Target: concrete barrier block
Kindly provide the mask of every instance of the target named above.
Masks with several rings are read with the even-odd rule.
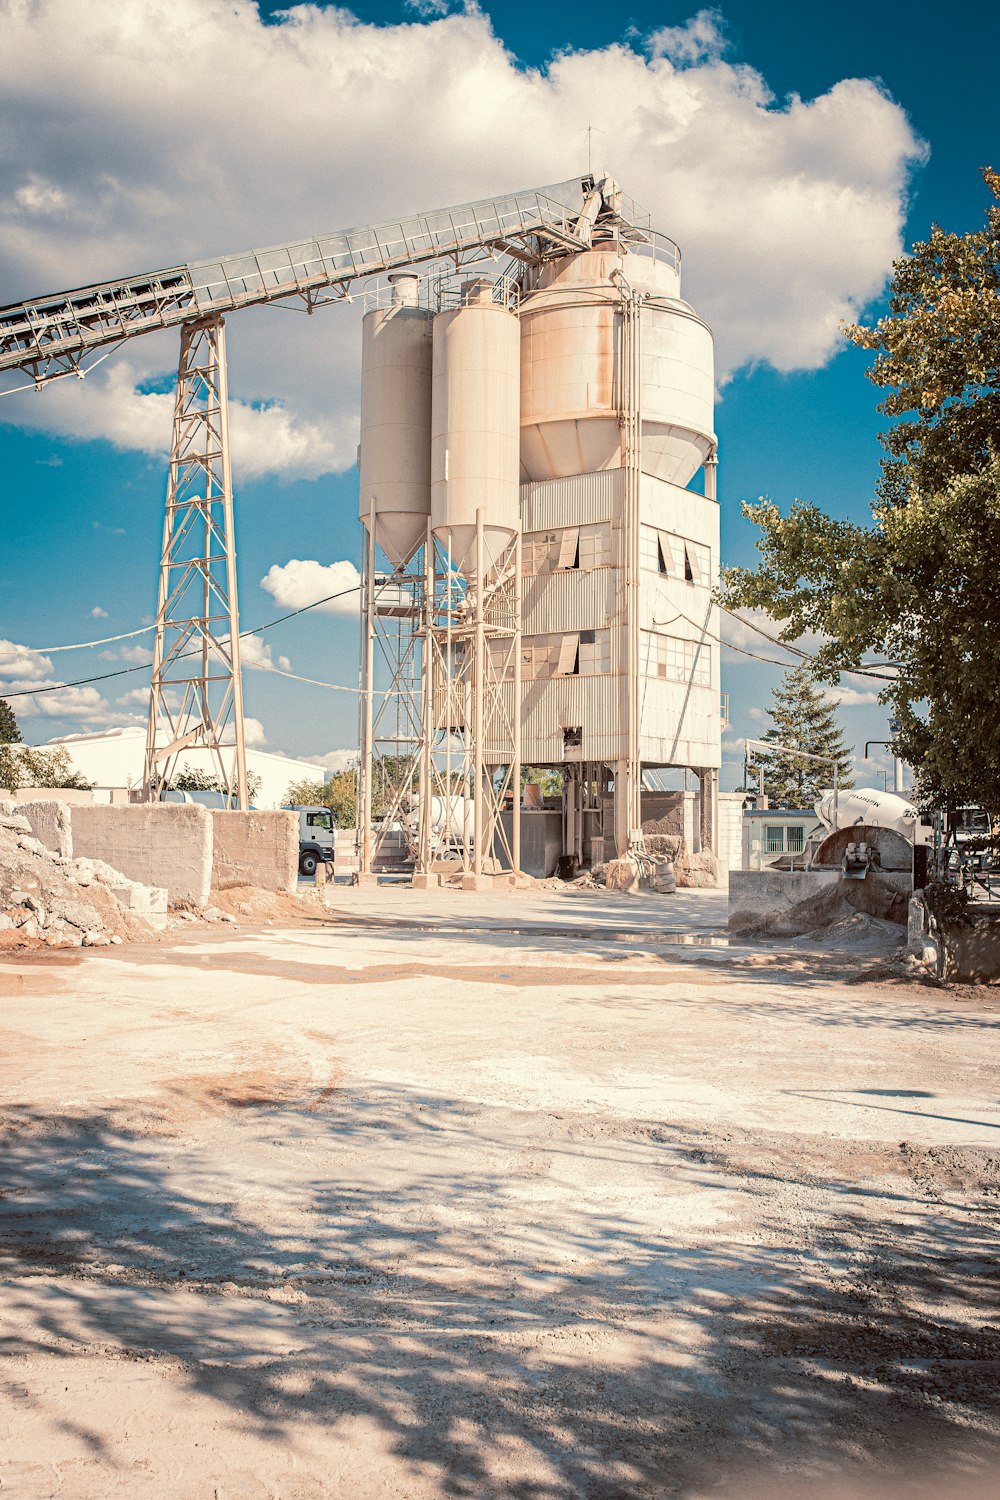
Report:
[[[821,897],[839,883],[840,870],[785,872],[780,871],[732,870],[729,877],[728,924],[730,932],[750,932],[775,920],[803,902]]]
[[[239,811],[211,810],[214,835],[211,878],[212,888],[218,890],[247,885],[274,891],[291,892],[297,888],[299,837],[298,815],[290,811]]]
[[[156,804],[75,806],[72,812],[73,857],[100,860],[139,884],[166,889],[170,902],[186,902],[200,908],[207,904],[211,887],[213,848],[213,822],[208,810],[197,804]]]
[[[18,810],[30,825],[33,836],[48,849],[65,858],[73,858],[72,817],[70,805],[60,800],[52,799],[20,803]]]

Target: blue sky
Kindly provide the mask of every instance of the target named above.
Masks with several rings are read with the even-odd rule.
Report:
[[[836,514],[864,519],[877,476],[878,394],[864,378],[865,358],[836,340],[838,312],[876,314],[892,254],[938,222],[961,231],[982,224],[987,198],[977,168],[999,158],[993,102],[998,28],[993,6],[958,5],[946,30],[930,7],[848,4],[811,12],[793,4],[729,4],[696,20],[697,6],[491,5],[467,14],[388,3],[356,6],[357,27],[321,7],[292,17],[214,0],[126,0],[74,9],[67,0],[47,0],[33,18],[5,22],[8,63],[1,62],[0,302],[208,253],[235,250],[571,175],[586,166],[586,124],[595,123],[595,159],[613,171],[685,250],[685,292],[714,325],[725,379],[717,414],[724,562],[752,561],[754,533],[738,516],[742,498],[809,499]],[[164,490],[172,337],[132,344],[79,388],[0,400],[0,438],[6,482],[0,573],[0,638],[34,649],[124,631],[148,621],[153,608]],[[328,309],[311,321],[267,309],[230,320],[231,381],[244,427],[236,467],[241,617],[246,628],[285,611],[296,579],[269,593],[260,580],[294,560],[356,560],[357,310]],[[258,671],[247,672],[246,705],[270,748],[316,758],[355,744],[355,701]],[[263,638],[298,674],[356,683],[356,618],[312,613]],[[142,716],[142,672],[59,699],[21,721],[30,741]],[[738,736],[758,734],[779,670],[726,653],[723,685],[733,697],[724,786],[739,776]],[[214,73],[219,99],[194,122],[177,73],[169,21],[232,64]],[[115,647],[18,659],[11,683],[80,677],[133,664]],[[102,25],[103,57],[94,80],[82,80],[72,58],[81,16]],[[885,737],[885,712],[877,704],[844,702],[840,713],[851,741]]]

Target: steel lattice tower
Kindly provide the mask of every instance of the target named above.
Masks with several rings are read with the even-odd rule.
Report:
[[[230,807],[248,806],[240,655],[224,321],[219,315],[186,323],[182,328],[161,561],[143,794],[145,800],[158,800],[169,784],[185,749],[206,749]]]

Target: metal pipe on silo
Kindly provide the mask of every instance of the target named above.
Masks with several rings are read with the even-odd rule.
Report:
[[[371,876],[373,855],[372,820],[372,781],[374,770],[373,724],[373,690],[375,643],[375,605],[374,590],[375,568],[375,516],[373,503],[369,509],[368,524],[363,534],[365,539],[365,577],[363,587],[363,606],[364,610],[363,635],[362,720],[358,764],[361,797],[359,812],[359,873]]]
[[[473,872],[478,875],[484,874],[485,842],[488,836],[487,821],[484,815],[484,798],[486,771],[485,752],[485,660],[486,648],[484,606],[485,545],[483,517],[483,507],[478,507],[476,515],[475,563],[475,646],[474,663],[480,669],[474,671],[473,686],[473,783],[474,839]]]

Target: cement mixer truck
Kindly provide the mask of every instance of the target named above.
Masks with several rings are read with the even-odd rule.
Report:
[[[894,830],[915,843],[924,842],[927,831],[922,828],[918,809],[897,794],[870,788],[857,788],[838,792],[836,800],[836,822],[834,818],[834,793],[830,790],[814,804],[817,815],[828,831],[850,827],[860,823]]]
[[[438,856],[472,838],[475,826],[474,805],[472,798],[460,795],[440,796],[436,795],[431,798],[431,838],[432,852]],[[406,800],[402,823],[410,846],[415,853],[420,820],[421,801],[419,797],[413,796]]]

